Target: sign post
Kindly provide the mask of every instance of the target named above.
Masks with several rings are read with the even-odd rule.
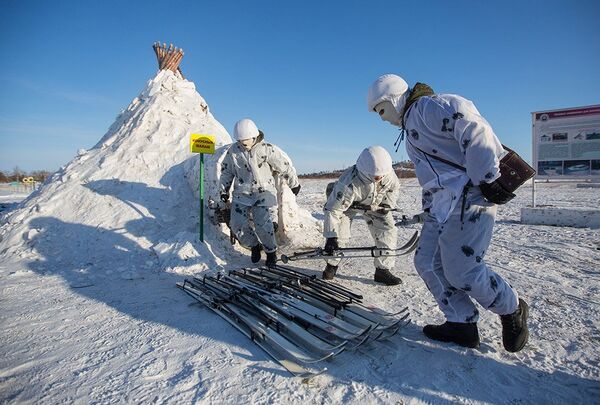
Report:
[[[190,143],[191,153],[200,153],[199,183],[199,195],[200,199],[199,220],[199,236],[200,242],[204,242],[203,232],[204,224],[204,153],[214,154],[215,150],[215,136],[203,134],[191,134]]]

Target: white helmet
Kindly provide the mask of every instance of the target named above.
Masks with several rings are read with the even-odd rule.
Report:
[[[256,125],[252,120],[246,118],[241,120],[240,120],[235,124],[234,129],[234,138],[239,141],[255,138],[259,136],[259,131]]]
[[[391,155],[387,151],[387,150],[380,146],[371,146],[363,150],[359,156],[356,165],[358,170],[365,175],[372,177],[385,175],[393,171]]]
[[[392,74],[387,74],[379,77],[369,88],[367,98],[368,109],[370,112],[375,111],[375,107],[379,104],[385,101],[391,102],[398,114],[402,112],[409,93],[408,90],[409,88],[407,82],[399,76]]]

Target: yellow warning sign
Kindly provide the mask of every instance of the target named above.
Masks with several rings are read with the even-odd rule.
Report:
[[[191,152],[195,153],[214,154],[215,150],[215,135],[199,134],[191,134],[190,144],[191,146]]]

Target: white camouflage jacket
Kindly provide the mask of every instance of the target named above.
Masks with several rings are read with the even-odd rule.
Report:
[[[472,102],[458,95],[440,94],[420,97],[406,112],[404,118],[406,133],[406,149],[410,159],[414,162],[416,174],[423,189],[423,209],[429,209],[440,223],[444,223],[461,199],[463,189],[470,180],[475,187],[483,182],[488,183],[499,177],[499,159],[506,153],[489,124],[480,114]],[[439,157],[464,167],[466,172],[428,156],[422,152]]]
[[[337,181],[324,207],[324,237],[339,237],[341,223],[342,217],[354,202],[364,205],[375,206],[387,206],[390,208],[396,208],[400,188],[400,184],[395,172],[390,173],[384,176],[379,182],[375,183],[365,175],[358,170],[355,165],[343,172]]]
[[[235,179],[233,191],[233,202],[248,206],[258,205],[271,207],[277,205],[277,192],[273,175],[276,174],[286,182],[290,188],[296,187],[299,183],[297,175],[292,163],[285,153],[276,146],[261,140],[248,151],[236,141],[229,148],[221,164],[220,193],[227,193]]]

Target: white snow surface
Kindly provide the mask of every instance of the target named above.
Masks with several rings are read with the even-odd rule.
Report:
[[[444,321],[441,312],[412,266],[412,257],[400,257],[394,270],[405,281],[401,286],[387,287],[373,283],[373,260],[357,259],[344,263],[336,281],[364,295],[366,302],[393,312],[408,304],[413,323],[386,342],[376,342],[356,352],[348,352],[323,365],[329,370],[306,385],[292,377],[238,331],[174,286],[187,275],[251,265],[246,251],[230,246],[224,229],[205,221],[206,244],[198,242],[198,157],[189,155],[190,132],[214,133],[222,147],[231,141],[192,84],[166,71],[159,73],[122,114],[95,148],[82,152],[16,208],[12,207],[0,217],[0,402],[5,403],[370,403],[592,403],[600,394],[600,229],[521,225],[519,221],[520,208],[530,203],[530,188],[524,186],[515,200],[500,208],[494,238],[485,261],[510,282],[530,304],[530,343],[521,353],[511,354],[502,349],[500,322],[496,315],[481,309],[481,349],[473,350],[427,340],[420,331],[424,324]],[[320,233],[327,180],[303,180],[297,202],[289,190],[282,187],[280,212],[282,253],[324,244]],[[559,206],[597,206],[600,193],[598,189],[576,189],[574,183],[537,185],[538,203]],[[420,189],[414,180],[401,179],[403,190],[398,204],[408,213],[419,213]],[[214,198],[221,150],[206,162],[206,198]],[[373,244],[364,220],[354,221],[352,246]],[[308,274],[318,274],[324,265],[318,261],[297,262]],[[418,226],[399,230],[401,244]]]

